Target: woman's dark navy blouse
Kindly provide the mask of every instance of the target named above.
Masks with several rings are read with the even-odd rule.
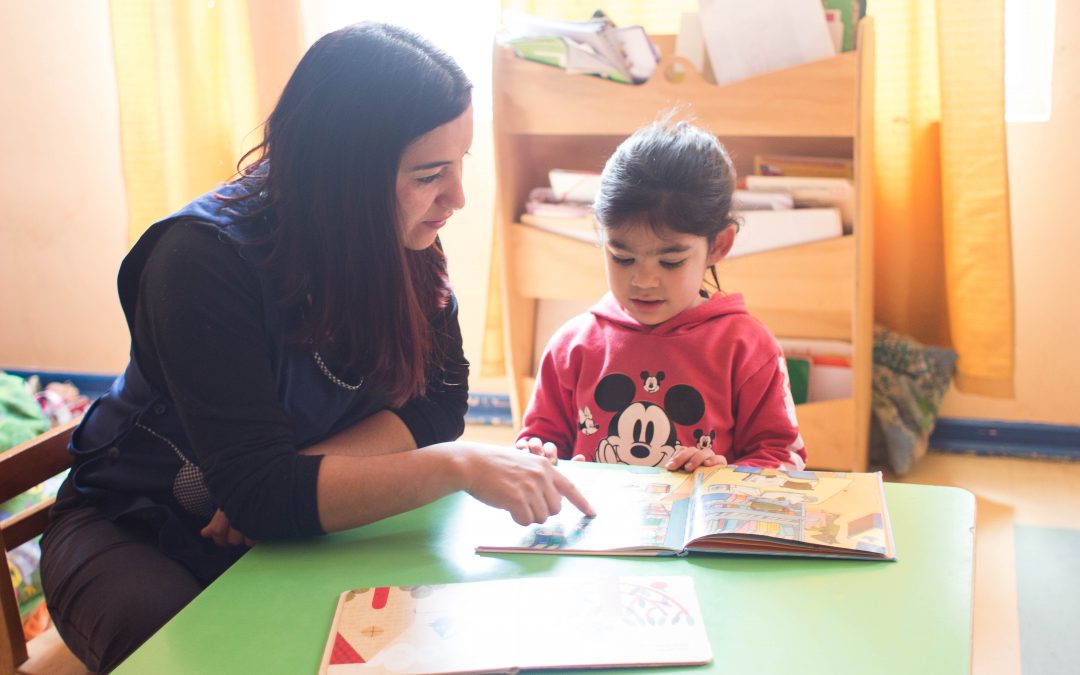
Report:
[[[124,260],[118,279],[120,298],[133,340],[130,363],[108,393],[94,403],[71,440],[76,463],[58,497],[57,513],[74,506],[93,504],[112,519],[156,532],[161,548],[206,582],[214,578],[241,554],[243,549],[221,549],[198,534],[216,509],[222,509],[234,527],[254,540],[299,537],[321,533],[315,487],[321,458],[296,452],[388,407],[379,384],[366,378],[358,389],[323,371],[311,347],[286,341],[286,323],[274,303],[269,282],[254,261],[259,221],[240,220],[213,194],[203,196],[173,216],[151,226]],[[430,380],[427,393],[392,411],[403,420],[419,447],[459,437],[467,404],[468,363],[463,353],[455,298],[434,321],[444,359],[443,370]]]

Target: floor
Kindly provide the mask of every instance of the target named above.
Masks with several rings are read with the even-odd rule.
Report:
[[[1040,666],[1037,658],[1033,664],[1031,657],[1022,662],[1020,641],[1021,629],[1018,608],[1014,526],[1030,526],[1080,531],[1080,462],[1049,461],[938,453],[930,452],[907,476],[886,478],[903,482],[961,487],[973,492],[977,501],[972,670],[973,675],[1052,675],[1069,671]],[[512,442],[514,432],[510,427],[470,426],[465,437],[475,440],[496,443]],[[1064,611],[1071,612],[1074,625],[1080,622],[1080,603],[1063,601]]]
[[[1066,462],[930,453],[920,461],[912,472],[899,480],[905,482],[963,487],[975,494],[977,503],[973,657],[972,668],[973,675],[1048,675],[1055,671],[1033,667],[1030,657],[1022,662],[1017,594],[1016,555],[1014,525],[1080,530],[1080,462]],[[32,643],[32,659],[18,671],[27,674],[81,675],[86,672],[64,648],[53,630]],[[472,440],[506,444],[513,439],[511,427],[469,426],[465,437]],[[1077,613],[1078,604],[1067,603],[1064,611]]]
[[[1051,659],[1051,654],[1041,654],[1030,650],[1021,657],[1021,624],[1018,610],[1015,526],[1080,531],[1080,462],[1048,461],[930,453],[902,481],[963,487],[974,493],[977,501],[973,666],[974,675],[1051,675],[1077,671]],[[1067,598],[1065,588],[1057,608],[1061,622],[1080,623],[1080,597]],[[1024,583],[1037,582],[1028,574]],[[1031,623],[1022,627],[1030,631]]]

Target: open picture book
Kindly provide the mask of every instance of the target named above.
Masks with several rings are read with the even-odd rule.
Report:
[[[325,675],[352,673],[385,673],[418,674],[509,672],[531,669],[613,667],[669,665],[697,665],[711,662],[712,654],[691,577],[685,576],[612,576],[596,578],[538,577],[418,586],[359,588],[340,595],[319,673]]]
[[[519,526],[504,514],[488,507],[470,509],[468,530],[478,538],[477,552],[515,552],[561,554],[663,556],[701,552],[888,560],[896,559],[880,473],[848,473],[817,471],[791,471],[734,466],[697,469],[694,473],[673,472],[651,467],[620,466],[564,461],[557,466],[576,484],[597,513],[590,519],[564,500],[562,511],[541,525]]]

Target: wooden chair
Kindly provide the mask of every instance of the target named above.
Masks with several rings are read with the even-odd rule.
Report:
[[[55,500],[51,498],[0,522],[0,543],[2,543],[5,581],[0,584],[0,604],[2,608],[0,639],[0,675],[12,675],[28,658],[28,646],[24,638],[17,600],[12,584],[7,580],[7,552],[41,534],[48,521],[48,512]],[[69,468],[73,462],[67,448],[72,431],[78,423],[78,419],[52,429],[25,443],[0,453],[0,502],[6,501]]]

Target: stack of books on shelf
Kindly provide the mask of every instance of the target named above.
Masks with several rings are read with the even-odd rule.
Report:
[[[507,10],[503,15],[502,27],[496,37],[499,42],[510,47],[519,57],[565,69],[568,73],[593,75],[627,84],[642,84],[651,77],[659,60],[659,52],[640,25],[618,27],[600,10],[586,21],[563,21],[533,16],[514,10]]]
[[[768,175],[748,175],[733,195],[733,209],[740,222],[740,229],[729,257],[737,257],[841,236],[852,231],[854,216],[854,196],[851,161],[847,159],[776,155],[757,155],[755,159],[755,171]],[[525,225],[588,243],[599,243],[597,224],[592,212],[592,204],[599,187],[599,173],[555,169],[549,172],[549,186],[535,187],[530,193],[520,220]]]
[[[682,13],[674,54],[686,60],[709,82],[723,84],[855,50],[858,20],[865,14],[865,0],[699,0],[699,11]],[[618,26],[599,9],[587,20],[571,21],[534,16],[515,10],[506,10],[497,37],[498,42],[511,48],[518,57],[565,69],[569,73],[592,75],[627,84],[643,84],[653,76],[661,54],[640,25]],[[680,64],[667,76],[677,81],[683,68]]]
[[[856,48],[857,21],[865,14],[865,0],[756,0],[752,3],[741,0],[699,0],[699,12],[688,12],[682,16],[675,55],[685,58],[711,83],[725,84],[760,74],[830,57]]]
[[[745,177],[735,195],[734,206],[741,221],[740,230],[729,257],[734,257],[837,237],[853,232],[855,201],[853,178],[853,165],[850,159],[809,156],[767,155],[754,156],[754,173]]]
[[[599,184],[599,173],[554,169],[549,172],[549,186],[541,186],[531,190],[520,221],[524,225],[588,243],[597,244],[599,239],[592,206]]]
[[[779,341],[785,355],[793,398],[796,404],[852,397],[852,345],[847,342],[831,340],[788,338],[780,337]]]

